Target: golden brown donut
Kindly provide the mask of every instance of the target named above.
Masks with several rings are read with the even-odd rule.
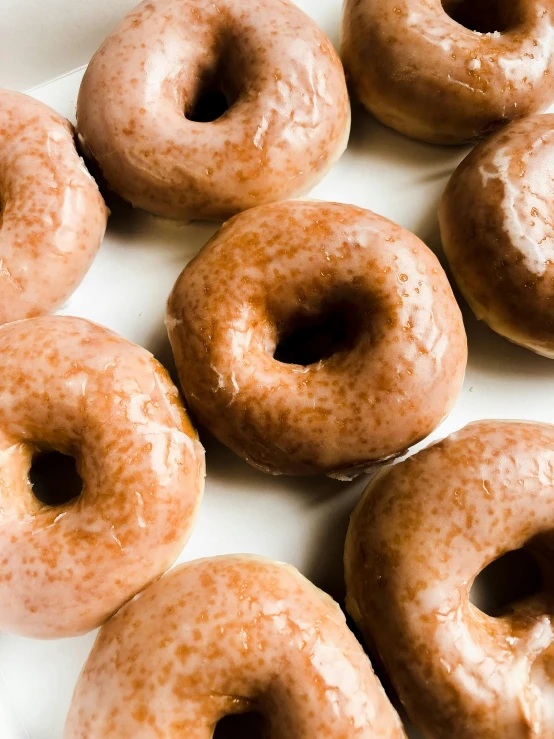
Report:
[[[83,633],[95,628],[176,560],[191,532],[202,495],[204,479],[204,453],[168,375],[150,353],[106,329],[82,319],[66,317],[43,317],[7,324],[0,329],[0,630],[32,637],[57,638]],[[84,486],[79,497],[61,505],[45,505],[34,496],[28,473],[37,455],[54,450],[74,457]]]
[[[105,231],[108,212],[95,182],[75,149],[73,128],[69,122],[46,105],[21,93],[0,89],[0,324],[51,312],[62,305],[81,282],[98,250]]]
[[[134,205],[169,218],[221,220],[253,206],[305,193],[316,184],[345,149],[350,126],[350,108],[342,64],[327,37],[310,18],[288,0],[145,0],[124,19],[94,56],[84,76],[78,98],[77,127],[85,151],[95,159],[112,189]]]
[[[345,0],[342,34],[342,55],[352,88],[366,108],[381,122],[411,137],[438,144],[458,144],[480,137],[514,120],[547,108],[554,100],[554,0],[390,0]]]
[[[554,687],[554,426],[528,422],[486,421],[474,423],[401,463],[382,471],[371,483],[351,518],[345,553],[347,607],[366,638],[380,656],[412,720],[423,729],[424,736],[436,739],[474,739],[478,738],[547,739],[554,736],[554,714],[552,698]],[[509,551],[526,547],[543,570],[544,591],[512,606],[512,610],[496,617],[488,616],[469,601],[469,592],[475,578],[487,565]]]
[[[439,216],[443,246],[458,285],[478,318],[485,321],[492,329],[512,341],[547,357],[554,357],[554,206],[552,185],[554,178],[554,115],[538,115],[513,124],[480,145],[462,162],[449,182],[442,199]]]
[[[101,631],[78,682],[64,732],[64,739],[212,739],[217,722],[228,714],[259,712],[272,739],[402,739],[405,735],[399,719],[379,683],[364,652],[348,628],[339,606],[292,567],[257,557],[234,555],[186,563],[168,574],[123,608]]]
[[[253,208],[226,223],[181,274],[169,298],[166,321],[183,391],[191,408],[214,435],[255,467],[276,474],[314,474],[323,472],[345,478],[401,453],[430,433],[449,412],[458,395],[467,362],[466,338],[460,312],[446,277],[436,257],[417,237],[386,219],[357,207],[335,203],[293,201]],[[291,354],[284,351],[295,333],[302,346]],[[309,345],[318,332],[322,341],[318,347]]]

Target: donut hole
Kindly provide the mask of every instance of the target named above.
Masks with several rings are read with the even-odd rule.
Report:
[[[515,604],[540,593],[544,590],[544,585],[542,572],[534,557],[525,549],[518,549],[507,553],[492,562],[476,577],[469,594],[470,602],[487,615],[497,617],[508,615],[512,611]]]
[[[329,358],[337,353],[351,350],[355,344],[362,326],[362,316],[358,306],[348,301],[341,301],[324,306],[322,310],[314,314],[301,311],[292,316],[290,320],[278,327],[278,339],[274,354],[275,360],[287,364],[307,366]]]
[[[204,69],[199,72],[195,87],[191,91],[184,110],[185,116],[188,120],[203,123],[214,122],[223,116],[233,105],[239,97],[240,91],[231,72],[236,69],[238,62],[234,57],[232,46],[228,44],[225,50],[221,52],[212,68]]]
[[[521,18],[519,3],[505,0],[442,0],[442,4],[445,11],[452,19],[469,30],[480,33],[493,33],[497,32],[504,33],[512,30],[520,24]]]
[[[186,116],[189,120],[197,122],[212,122],[220,118],[231,107],[225,93],[216,87],[203,89],[201,93],[195,100]]]
[[[66,504],[79,497],[83,489],[83,481],[77,470],[76,461],[72,456],[56,451],[47,451],[39,454],[34,458],[29,473],[29,479],[32,486],[33,493],[37,500],[44,505],[54,507]]]
[[[227,715],[218,722],[213,735],[213,739],[263,739],[268,735],[268,725],[263,715],[257,712],[250,712],[246,713]]]

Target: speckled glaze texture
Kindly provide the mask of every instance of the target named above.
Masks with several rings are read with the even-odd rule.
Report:
[[[412,719],[422,728],[426,737],[445,739],[505,738],[510,739],[552,739],[554,735],[554,574],[552,553],[554,545],[554,426],[526,422],[486,421],[473,423],[452,436],[376,476],[353,515],[347,538],[345,557],[348,608],[369,643],[375,647]],[[543,569],[544,592],[515,604],[511,612],[501,617],[490,617],[469,603],[469,591],[477,574],[499,556],[525,546]]]
[[[554,204],[552,200],[552,183],[554,179],[554,115],[538,115],[513,124],[477,147],[459,166],[449,183],[442,199],[439,216],[443,246],[458,284],[477,317],[503,336],[540,354],[554,359]]]
[[[107,210],[96,184],[85,167],[75,148],[71,123],[47,106],[24,94],[0,89],[0,324],[44,314],[56,309],[71,295],[85,275],[101,243],[106,226]]]
[[[255,208],[227,222],[181,274],[169,299],[166,322],[184,392],[191,408],[214,435],[253,465],[271,473],[348,475],[403,452],[430,433],[449,412],[459,392],[467,357],[466,338],[460,312],[441,266],[431,251],[414,235],[380,216],[350,205],[304,201],[292,201]],[[325,312],[330,307],[342,306],[344,322],[356,327],[351,343],[325,359],[305,366],[277,361],[274,356],[280,337],[296,325]]]
[[[339,606],[290,566],[255,557],[235,555],[192,562],[178,567],[126,606],[102,629],[77,685],[64,734],[64,739],[181,739],[211,739],[217,723],[224,715],[256,711],[265,716],[273,739],[401,739],[405,737],[398,716],[390,704],[364,652],[348,628]]]
[[[175,219],[223,219],[251,207],[305,193],[320,179],[345,148],[350,126],[350,109],[342,65],[328,38],[309,17],[287,0],[150,0],[139,5],[107,39],[93,58],[84,77],[78,100],[77,127],[84,149],[96,160],[111,188],[135,206]],[[222,90],[232,107],[214,122],[197,122],[188,118],[203,90],[211,86]]]
[[[554,0],[487,0],[363,0],[345,0],[342,34],[342,56],[351,85],[361,102],[383,123],[409,136],[433,143],[456,144],[476,139],[514,120],[547,108],[554,98]],[[445,8],[461,21],[467,23],[466,27],[449,16]],[[469,29],[484,28],[486,33]]]
[[[64,317],[43,317],[8,324],[0,329],[0,630],[34,637],[57,638],[86,632],[100,625],[108,616],[155,578],[159,577],[177,558],[191,530],[203,490],[204,452],[178,398],[178,392],[166,373],[149,352],[86,320]],[[61,506],[45,506],[35,498],[28,475],[34,457],[41,451],[56,450],[75,457],[84,488],[79,498]]]

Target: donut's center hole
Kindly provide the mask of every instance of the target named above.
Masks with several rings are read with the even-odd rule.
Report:
[[[216,51],[217,59],[213,65],[199,71],[193,89],[188,90],[188,97],[185,104],[184,114],[187,119],[192,121],[204,123],[216,121],[220,118],[229,110],[239,97],[240,90],[236,80],[240,78],[240,63],[236,56],[236,49],[232,40],[228,40]]]
[[[480,33],[502,33],[512,30],[521,22],[519,4],[513,0],[442,0],[442,4],[445,11],[449,16],[461,25],[472,31]]]
[[[483,612],[490,616],[499,616],[509,614],[515,604],[541,592],[544,587],[542,573],[538,564],[531,554],[525,548],[508,552],[488,565],[476,578],[470,592],[470,601]]]
[[[213,87],[203,89],[200,94],[194,101],[189,111],[186,111],[186,116],[189,120],[197,122],[213,122],[222,116],[230,107],[226,94],[221,90]]]
[[[213,739],[264,739],[268,734],[268,724],[262,714],[255,712],[229,715],[219,721],[213,735]]]
[[[350,303],[337,303],[325,307],[322,311],[315,315],[311,315],[305,312],[300,312],[295,315],[284,325],[279,328],[278,342],[274,354],[276,360],[283,363],[307,366],[329,358],[338,352],[347,351],[352,348],[359,334],[361,321],[360,313],[356,306]]]
[[[57,451],[48,451],[40,454],[34,459],[29,474],[29,478],[32,485],[34,495],[42,504],[50,506],[58,506],[63,505],[78,497],[81,493],[83,488],[83,482],[76,468],[76,462],[73,457]]]

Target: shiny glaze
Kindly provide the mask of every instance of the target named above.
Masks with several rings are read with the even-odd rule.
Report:
[[[552,183],[554,179],[554,115],[539,115],[515,123],[477,147],[462,163],[451,178],[441,202],[440,221],[443,246],[458,284],[477,317],[503,336],[544,356],[554,357],[554,205],[552,201]]]
[[[486,421],[473,423],[443,441],[382,472],[369,487],[351,519],[345,551],[348,608],[369,643],[374,646],[411,717],[423,730],[426,737],[466,739],[505,737],[511,739],[550,739],[554,736],[554,617],[552,548],[554,544],[554,426],[528,422]],[[526,545],[543,568],[546,591],[514,605],[512,614],[490,618],[469,602],[469,591],[476,575],[500,555]]]
[[[554,0],[517,0],[496,2],[505,18],[488,18],[491,33],[477,33],[459,24],[446,13],[440,0],[345,0],[342,36],[342,56],[352,86],[362,103],[382,122],[409,136],[433,143],[454,144],[478,138],[511,121],[545,109],[554,99]],[[477,0],[465,0],[465,7],[472,5],[479,21],[488,4]],[[495,21],[501,21],[502,32],[496,31]]]
[[[102,630],[78,682],[65,729],[64,739],[120,739],[125,736],[143,739],[211,739],[217,722],[227,714],[260,711],[270,725],[272,739],[400,739],[406,735],[364,652],[348,628],[339,606],[292,567],[257,557],[234,555],[187,563],[175,569],[122,609]]]
[[[67,636],[91,630],[173,563],[189,535],[202,494],[204,473],[203,449],[181,405],[177,391],[163,368],[147,351],[101,327],[79,318],[44,317],[7,324],[0,331],[0,631],[45,638]],[[28,474],[34,456],[40,451],[57,450],[75,457],[84,488],[79,498],[62,506],[45,506],[34,497]]]
[[[112,189],[134,205],[163,216],[180,219],[202,218],[221,220],[250,207],[304,193],[320,179],[345,148],[350,126],[350,109],[342,65],[328,38],[307,15],[285,0],[191,0],[146,0],[130,13],[95,54],[84,77],[78,99],[77,126],[83,147],[97,162]],[[187,118],[205,84],[213,77],[233,106],[215,122],[196,122]]]
[[[107,210],[96,185],[75,149],[72,126],[67,120],[42,103],[18,92],[0,90],[0,324],[53,311],[67,299],[83,279],[101,243],[106,226]]]
[[[460,312],[438,259],[417,237],[382,217],[350,205],[304,201],[292,201],[255,208],[227,222],[181,274],[169,299],[166,322],[186,400],[204,425],[224,443],[255,466],[271,473],[348,475],[403,452],[430,433],[448,413],[456,399],[463,377],[467,356],[466,339]],[[273,358],[280,334],[306,318],[317,316],[340,300],[347,304],[345,323],[360,321],[353,344],[316,363],[305,366],[280,362]]]

